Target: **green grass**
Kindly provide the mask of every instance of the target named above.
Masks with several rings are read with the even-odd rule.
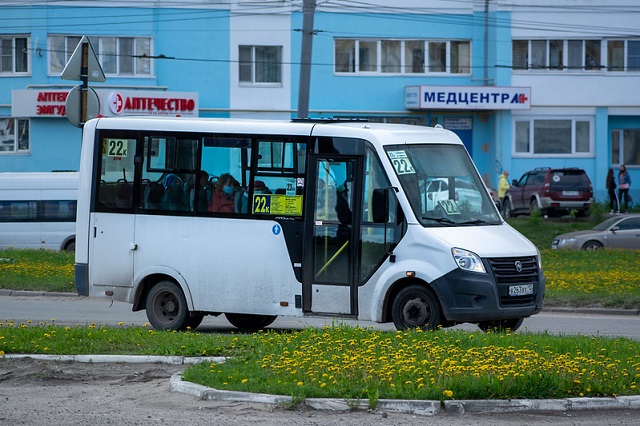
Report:
[[[586,396],[605,397],[636,394],[640,368],[640,343],[626,339],[596,338],[581,336],[561,337],[545,334],[491,333],[456,331],[452,330],[387,332],[340,325],[292,332],[262,332],[251,334],[228,334],[188,332],[160,332],[137,326],[103,327],[99,325],[64,327],[47,324],[18,324],[0,321],[0,353],[89,354],[134,354],[188,356],[229,356],[223,364],[203,363],[187,368],[183,375],[185,380],[221,389],[288,395],[299,401],[308,397],[367,399],[373,409],[380,398],[432,400],[466,399],[557,398]]]
[[[58,252],[50,250],[10,250],[0,251],[0,288],[5,289],[39,291],[74,292],[74,253]]]

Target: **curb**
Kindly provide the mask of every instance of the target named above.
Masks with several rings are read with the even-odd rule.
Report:
[[[432,400],[402,400],[380,399],[374,409],[370,408],[368,399],[360,399],[352,400],[333,398],[307,398],[299,402],[306,406],[318,410],[340,411],[367,410],[429,416],[474,414],[500,412],[522,412],[555,411],[559,412],[589,410],[616,409],[640,409],[640,396],[626,396],[611,398],[576,398],[532,400],[528,399],[500,400],[454,400],[441,402]],[[170,391],[175,392],[181,392],[195,397],[200,400],[247,402],[274,405],[290,405],[296,403],[292,397],[234,391],[218,390],[182,380],[182,375],[178,373],[173,375],[170,380]]]
[[[58,292],[36,291],[20,290],[0,289],[0,296],[33,297],[43,296],[50,297],[66,297],[79,298],[84,297],[70,292]]]
[[[370,408],[368,399],[310,398],[295,402],[291,396],[221,390],[182,380],[182,374],[178,373],[170,377],[170,391],[190,395],[200,400],[246,402],[280,406],[289,406],[299,403],[316,410],[339,411],[351,411],[355,410],[400,413],[424,416],[473,414],[503,412],[569,411],[615,409],[640,409],[640,395],[609,398],[575,398],[553,399],[473,400],[450,400],[446,401],[424,400],[405,400],[379,399],[375,408]],[[189,365],[204,362],[220,363],[225,361],[226,357],[202,357],[123,355],[56,355],[34,354],[5,354],[1,358],[23,359],[28,358],[47,361],[67,361],[93,363],[162,363],[178,365]]]
[[[0,358],[15,359],[23,359],[27,358],[36,360],[51,361],[66,361],[92,363],[129,363],[133,364],[150,363],[158,363],[180,365],[186,365],[197,364],[203,362],[210,362],[221,363],[225,361],[227,357],[196,357],[174,356],[121,355],[58,355],[36,354],[3,354]]]

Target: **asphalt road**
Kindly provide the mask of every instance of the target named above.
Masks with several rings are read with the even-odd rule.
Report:
[[[126,324],[141,325],[147,322],[145,311],[132,312],[130,304],[75,296],[60,297],[46,296],[5,296],[0,294],[0,321],[13,321],[17,323],[31,321],[36,323],[43,322],[65,325],[88,324],[114,325],[121,322]],[[583,335],[625,337],[640,341],[640,315],[620,314],[620,311],[588,310],[575,312],[550,310],[526,319],[519,332],[547,332],[552,334]],[[298,329],[310,326],[317,327],[329,325],[338,320],[331,318],[306,317],[302,318],[280,317],[269,328],[284,329]],[[218,317],[206,317],[198,331],[224,331],[234,329],[223,316]],[[385,330],[394,330],[393,324],[378,324],[374,322],[343,320],[347,323]],[[476,325],[464,324],[456,327],[471,331],[477,330]]]

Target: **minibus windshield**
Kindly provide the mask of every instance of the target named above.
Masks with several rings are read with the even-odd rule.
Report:
[[[401,183],[402,187],[417,218],[424,227],[461,226],[479,226],[500,224],[501,220],[495,205],[477,173],[476,169],[462,145],[424,144],[422,145],[397,145],[385,147],[387,154]]]

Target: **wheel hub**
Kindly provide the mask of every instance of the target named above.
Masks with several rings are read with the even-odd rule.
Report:
[[[426,304],[420,298],[416,298],[408,301],[405,305],[403,312],[405,318],[408,323],[415,326],[421,326],[427,323],[429,315],[429,310]]]

